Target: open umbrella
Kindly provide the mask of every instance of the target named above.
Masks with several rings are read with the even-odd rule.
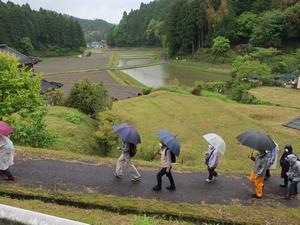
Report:
[[[180,145],[175,135],[172,134],[167,131],[161,130],[160,129],[157,133],[157,135],[160,137],[160,141],[164,143],[168,148],[171,152],[172,152],[177,156],[179,156],[180,152]]]
[[[0,134],[3,135],[8,135],[14,133],[15,133],[15,129],[11,127],[11,126],[6,123],[2,121],[0,121]]]
[[[261,132],[257,131],[248,131],[241,134],[237,137],[237,139],[241,144],[257,150],[261,152],[265,152],[266,150],[270,150],[275,148],[276,146],[275,142],[272,139],[272,138],[265,134]]]
[[[211,133],[203,135],[203,138],[219,152],[219,153],[224,154],[226,149],[226,146],[224,140],[218,135],[214,133]]]
[[[115,134],[121,137],[123,141],[131,143],[136,145],[141,143],[141,139],[139,134],[135,128],[125,123],[121,124],[113,126],[113,127]]]

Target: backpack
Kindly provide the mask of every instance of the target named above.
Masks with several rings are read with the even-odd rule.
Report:
[[[136,155],[137,151],[136,145],[135,145],[131,143],[129,143],[129,154],[132,158],[133,157]]]
[[[176,155],[171,151],[170,150],[171,156],[171,161],[172,163],[176,163]],[[165,154],[166,154],[169,149],[168,148],[165,152]]]

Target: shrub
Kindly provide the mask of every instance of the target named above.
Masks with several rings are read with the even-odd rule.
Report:
[[[214,39],[213,40],[213,44],[211,49],[216,58],[219,57],[225,57],[228,52],[229,52],[230,48],[230,42],[228,38],[221,36],[219,36]]]
[[[115,134],[114,133],[112,126],[118,124],[119,120],[118,116],[114,113],[110,111],[107,111],[99,113],[97,117],[99,121],[99,127],[97,133],[96,131],[96,136],[97,142],[100,148],[100,154],[104,156],[107,156],[112,149],[112,148],[117,142],[117,138]]]
[[[153,90],[153,88],[150,87],[142,89],[142,95],[149,95]]]
[[[201,94],[201,90],[202,90],[201,86],[197,86],[195,87],[191,90],[191,94],[198,96],[202,95]]]
[[[204,90],[212,92],[216,92],[222,94],[224,94],[226,89],[226,83],[222,81],[218,81],[208,82],[206,83],[202,81],[197,81],[196,83],[195,81],[195,86],[198,87],[202,90]]]
[[[99,111],[100,112],[101,112],[111,108],[112,104],[112,100],[111,99],[108,95],[107,91],[103,85],[102,83],[94,84],[93,84],[90,80],[86,79],[85,80],[75,83],[73,87],[70,92],[70,94],[67,100],[67,106],[75,108],[90,116],[95,117]]]
[[[57,114],[55,114],[57,117],[65,119],[65,120],[77,125],[78,125],[82,122],[83,122],[84,119],[82,115],[77,111],[63,111]]]
[[[12,140],[17,144],[24,146],[27,146],[39,148],[43,148],[51,146],[55,142],[55,138],[52,134],[47,131],[45,121],[44,119],[47,112],[44,107],[42,110],[31,113],[20,113],[20,117],[18,118],[15,117],[11,122],[16,129],[16,133],[11,136]]]
[[[33,112],[37,108],[43,104],[43,99],[40,94],[41,78],[40,76],[32,76],[32,72],[24,69],[26,68],[18,68],[18,62],[17,58],[8,54],[0,52],[0,119],[8,116],[14,113],[21,111]]]
[[[53,106],[62,106],[64,104],[64,100],[63,91],[59,89],[55,90],[53,90],[48,92],[44,94],[44,96],[48,105]]]
[[[271,72],[271,70],[267,64],[260,63],[259,61],[253,61],[249,60],[247,56],[242,57],[240,55],[234,62],[232,65],[233,66],[232,77],[238,80],[249,79],[259,79],[257,80],[263,79],[270,76]]]

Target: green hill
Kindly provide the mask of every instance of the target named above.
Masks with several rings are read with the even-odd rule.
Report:
[[[74,109],[62,107],[49,107],[49,111],[46,117],[46,122],[48,130],[54,135],[56,136],[56,140],[55,144],[50,148],[58,150],[69,151],[89,154],[96,153],[98,146],[96,142],[95,135],[94,137],[97,127],[97,122],[94,120]]]
[[[204,158],[203,154],[207,147],[207,144],[201,136],[211,132],[221,135],[225,140],[227,145],[227,150],[225,157],[221,157],[220,164],[220,170],[227,172],[245,172],[249,171],[252,164],[247,157],[252,151],[238,144],[235,137],[245,130],[259,130],[268,133],[280,145],[281,149],[284,144],[289,143],[297,146],[299,139],[299,131],[283,127],[282,124],[292,119],[300,114],[300,110],[296,109],[268,106],[246,105],[228,102],[212,97],[201,97],[164,92],[155,92],[150,95],[114,103],[113,107],[113,111],[117,113],[123,121],[131,124],[135,126],[141,134],[142,142],[138,152],[138,157],[150,160],[155,158],[154,152],[158,149],[158,138],[155,133],[159,129],[165,129],[177,135],[182,147],[182,152],[179,158],[178,162],[183,163],[187,166],[199,166],[204,169],[205,167],[203,162]]]

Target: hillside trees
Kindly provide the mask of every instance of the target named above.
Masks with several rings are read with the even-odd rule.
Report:
[[[83,32],[78,22],[70,17],[67,17],[54,12],[42,9],[38,11],[32,10],[28,4],[22,6],[16,5],[11,2],[4,3],[0,1],[0,43],[5,43],[22,51],[23,51],[22,47],[24,43],[24,38],[29,38],[25,41],[27,45],[29,39],[35,50],[44,49],[48,49],[52,47],[63,48],[77,49],[81,47],[85,47],[85,41]]]

